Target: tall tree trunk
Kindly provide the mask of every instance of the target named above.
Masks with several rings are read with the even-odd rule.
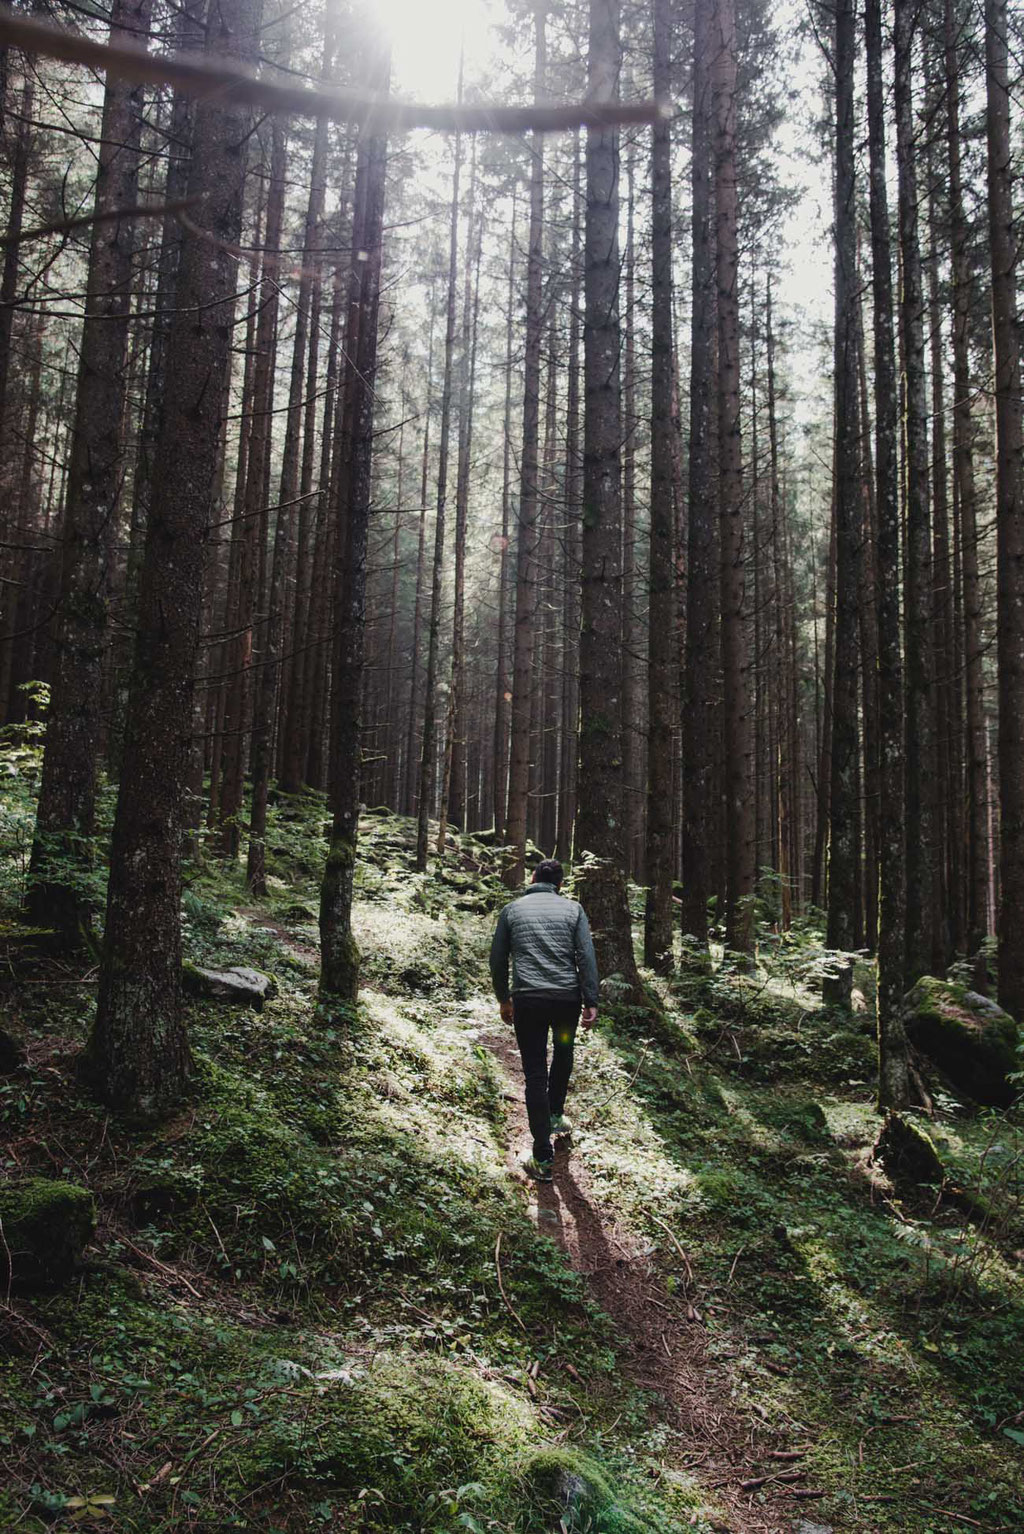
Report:
[[[340,409],[338,378],[344,315],[345,284],[340,260],[335,270],[323,411],[323,423],[314,533],[313,579],[311,596],[310,633],[302,692],[302,712],[298,727],[306,754],[305,781],[317,789],[325,783],[323,716],[326,704],[328,660],[332,631],[332,598],[331,579],[334,537],[331,513],[331,469],[334,432]]]
[[[132,290],[133,223],[128,220],[93,224],[86,292],[86,315],[80,345],[75,417],[64,516],[59,604],[56,619],[56,667],[43,763],[28,905],[32,920],[52,926],[60,948],[71,949],[89,935],[93,904],[87,881],[92,861],[96,781],[102,719],[103,674],[109,638],[109,612],[121,495],[125,472],[123,423],[127,378],[127,342]],[[100,217],[136,203],[144,88],[109,76],[104,95],[94,211]],[[111,41],[148,32],[150,0],[114,0],[110,29]]]
[[[249,419],[242,418],[242,431],[249,430],[242,524],[239,530],[240,552],[237,605],[232,618],[224,725],[223,778],[219,808],[220,837],[222,853],[233,862],[238,856],[241,845],[247,736],[255,713],[254,666],[257,647],[262,651],[266,643],[264,600],[273,389],[276,357],[280,249],[285,187],[284,138],[276,132],[272,151]]]
[[[207,97],[197,106],[189,187],[197,232],[183,236],[172,329],[169,336],[164,411],[139,604],[135,664],[126,732],[124,768],[113,833],[104,948],[95,1025],[88,1048],[89,1073],[101,1098],[115,1108],[142,1113],[160,1112],[178,1099],[190,1074],[190,1055],[181,1008],[180,862],[183,804],[191,743],[193,681],[203,589],[204,559],[221,433],[218,407],[229,362],[237,264],[229,253],[240,239],[250,111],[227,97]],[[249,63],[255,59],[259,20],[258,0],[222,0],[206,34],[209,50]]]
[[[266,895],[266,854],[265,841],[269,782],[272,758],[272,734],[280,675],[288,545],[297,488],[297,419],[293,419],[293,403],[297,417],[298,402],[290,397],[279,501],[276,513],[270,573],[262,604],[259,652],[260,666],[257,680],[252,735],[251,764],[252,793],[246,881],[255,896]],[[278,120],[273,121],[272,183],[284,187],[287,164],[287,147],[284,132]],[[264,438],[268,460],[271,443],[273,372],[266,391],[266,417]],[[302,369],[300,365],[297,392],[301,394]],[[293,367],[292,389],[296,382]]]
[[[898,427],[890,230],[886,179],[881,0],[865,0],[874,335],[877,549],[879,791],[879,878],[877,979],[878,1107],[905,1106],[909,1100],[907,1045],[901,1016],[905,955],[905,850],[903,837],[904,749],[903,689],[900,632],[900,515],[898,485]]]
[[[879,776],[878,715],[877,534],[877,514],[873,453],[871,447],[869,400],[862,309],[858,301],[857,326],[858,373],[860,406],[860,465],[864,528],[861,570],[859,628],[863,723],[864,797],[864,945],[873,950],[878,947],[878,854],[880,799]]]
[[[642,789],[643,754],[640,709],[639,641],[637,562],[636,451],[637,427],[636,406],[635,201],[635,156],[631,144],[626,154],[626,244],[623,263],[625,299],[623,361],[623,598],[621,711],[623,746],[623,802],[625,865],[629,877],[642,881],[641,855],[644,801]]]
[[[498,552],[497,591],[498,604],[493,741],[494,765],[493,820],[496,840],[503,840],[505,832],[508,783],[509,704],[511,700],[507,630],[511,473],[511,439],[516,235],[516,191],[513,187],[511,218],[511,237],[509,243],[506,331],[504,421],[502,460],[501,529]]]
[[[974,467],[974,430],[969,349],[975,278],[969,243],[970,233],[964,209],[961,158],[960,104],[960,72],[953,0],[945,0],[945,56],[949,209],[952,251],[954,400],[953,405],[953,469],[960,523],[963,600],[963,650],[967,783],[966,952],[975,964],[975,983],[985,985],[985,961],[980,955],[987,929],[986,733],[984,711],[983,645],[978,557],[977,504]]]
[[[530,730],[538,598],[539,499],[538,494],[541,357],[544,316],[542,310],[545,138],[537,133],[532,142],[525,329],[523,423],[517,527],[516,580],[508,797],[505,839],[510,850],[505,880],[511,888],[520,883],[524,874],[531,758]],[[534,82],[534,101],[543,101],[546,87],[546,13],[543,3],[537,7]]]
[[[998,936],[998,999],[1017,1021],[1024,1020],[1024,424],[1022,420],[1021,368],[1016,286],[1018,245],[1014,221],[1006,0],[985,0],[985,53],[987,92],[987,173],[996,405],[997,644],[999,683],[999,726],[998,749],[1000,810]]]
[[[834,388],[834,483],[836,534],[836,584],[829,811],[830,825],[827,944],[834,949],[852,949],[858,940],[855,925],[860,850],[856,833],[859,808],[856,775],[859,749],[857,680],[862,518],[858,440],[857,313],[858,295],[854,161],[854,97],[855,19],[853,0],[838,0],[835,17],[836,139],[834,198],[835,254]]]
[[[361,131],[358,145],[353,220],[351,296],[348,323],[344,434],[350,446],[348,471],[339,487],[338,513],[345,520],[344,559],[339,562],[332,698],[329,799],[332,815],[329,849],[321,890],[319,923],[322,955],[320,995],[354,1003],[358,989],[360,956],[351,925],[361,782],[360,729],[364,655],[367,545],[370,511],[382,246],[388,139],[371,127]],[[368,75],[376,92],[386,96],[391,69],[388,53],[379,43]]]
[[[286,509],[300,491],[299,437],[302,427],[304,381],[308,400],[315,398],[316,366],[319,344],[318,325],[320,285],[319,230],[324,208],[328,140],[326,119],[319,118],[315,130],[301,258],[303,263],[295,306],[296,318],[280,486],[280,515],[292,515]],[[304,740],[300,724],[303,712],[312,582],[311,553],[314,496],[303,472],[298,513],[294,608],[287,690],[281,725],[282,734],[280,789],[287,794],[299,793],[305,774]],[[333,61],[333,36],[327,35],[324,46],[323,75],[329,78]],[[309,460],[312,447],[312,414],[308,409],[302,459]],[[310,364],[306,370],[306,348]]]
[[[668,121],[660,121],[653,130],[651,155],[652,225],[650,583],[648,696],[649,710],[646,873],[648,881],[644,941],[645,963],[663,975],[672,968],[673,791],[672,786],[672,739],[678,699],[675,683],[677,664],[674,547],[675,506],[673,492],[673,342],[671,133]],[[655,97],[668,100],[671,86],[671,14],[669,0],[653,0],[653,78]]]
[[[623,861],[621,714],[618,705],[622,611],[621,392],[620,388],[618,131],[613,127],[590,128],[586,140],[586,209],[584,271],[584,503],[582,549],[582,623],[580,645],[580,729],[577,842],[579,858],[591,857],[582,874],[582,897],[590,916],[600,972],[606,977],[619,976],[625,998],[638,999],[643,995],[635,964]],[[591,100],[617,100],[620,59],[618,0],[590,0],[589,73]]]
[[[953,583],[950,552],[948,483],[946,443],[943,312],[940,297],[940,259],[938,225],[942,216],[938,194],[935,146],[930,139],[927,149],[929,248],[927,270],[931,384],[933,540],[932,545],[932,614],[935,662],[935,732],[937,764],[936,822],[938,903],[934,930],[933,973],[944,973],[956,953],[963,950],[963,928],[960,916],[962,884],[960,865],[963,833],[954,768],[956,753],[954,722],[957,718],[956,697],[957,660],[954,653]],[[929,95],[934,103],[937,99],[934,78],[929,80]]]
[[[420,508],[414,604],[410,650],[410,670],[406,757],[406,813],[411,815],[416,807],[415,788],[418,773],[414,774],[416,730],[418,710],[418,686],[420,643],[425,575],[427,507],[430,457],[430,430],[433,400],[433,367],[435,312],[433,285],[430,296],[430,316],[424,424],[421,463]]]
[[[931,544],[929,502],[929,465],[924,334],[924,299],[918,225],[918,199],[913,91],[913,40],[918,9],[915,0],[895,0],[895,91],[901,268],[901,329],[903,340],[905,393],[904,444],[906,541],[904,594],[906,674],[906,857],[907,980],[913,981],[932,967],[936,915],[935,756],[931,598]]]
[[[573,167],[572,239],[569,308],[569,337],[566,392],[565,491],[566,521],[563,596],[562,752],[558,822],[558,856],[565,861],[573,856],[577,798],[577,745],[579,726],[579,660],[582,511],[582,461],[580,450],[580,367],[582,259],[582,206],[580,137],[577,131],[574,144]]]
[[[415,867],[420,871],[427,869],[429,822],[437,774],[437,696],[446,522],[454,344],[456,327],[459,197],[462,151],[461,136],[456,132],[454,150],[446,311],[446,325],[440,420],[436,514],[425,689],[424,722],[422,737]],[[462,89],[462,69],[460,61],[459,97]]]
[[[463,744],[465,713],[465,573],[470,484],[476,356],[477,307],[479,299],[479,266],[482,230],[477,231],[477,251],[473,252],[476,180],[475,144],[471,167],[469,203],[467,214],[467,242],[463,305],[460,407],[456,496],[454,598],[451,669],[447,714],[437,850],[440,857],[444,854],[449,815],[465,831],[465,774],[458,764]]]
[[[714,647],[716,552],[713,454],[714,342],[714,244],[712,220],[711,81],[711,20],[713,0],[696,0],[691,171],[693,248],[692,273],[688,528],[684,696],[682,724],[683,812],[682,846],[683,891],[681,916],[685,959],[700,969],[709,964],[707,904],[711,889],[709,843],[711,828],[711,785],[715,750],[713,680],[717,669]]]
[[[20,261],[20,240],[23,224],[30,163],[34,140],[33,126],[35,78],[31,61],[27,66],[19,104],[21,120],[17,135],[11,169],[11,182],[2,271],[0,278],[0,463],[7,463],[5,423],[10,377],[11,347]]]
[[[788,590],[783,520],[784,515],[779,476],[779,454],[775,368],[775,337],[772,322],[771,281],[769,277],[766,287],[766,377],[770,459],[770,486],[772,569],[774,592],[774,660],[772,684],[777,703],[777,748],[772,767],[775,778],[780,896],[780,925],[784,931],[790,928],[797,861],[793,846],[795,830],[791,800],[791,781],[796,771],[798,739],[793,724],[794,705],[790,703],[791,674],[786,617]]]
[[[715,0],[712,30],[712,81],[716,207],[716,271],[718,318],[718,427],[722,665],[723,669],[726,812],[726,949],[745,956],[754,950],[753,903],[756,871],[755,864],[752,765],[753,742],[745,558],[740,405],[737,178],[736,165],[736,26],[733,0]]]

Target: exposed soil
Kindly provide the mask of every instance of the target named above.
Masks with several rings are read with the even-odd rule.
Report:
[[[800,1460],[776,1457],[801,1448],[736,1409],[726,1366],[709,1356],[706,1331],[700,1320],[700,1287],[684,1272],[678,1251],[665,1254],[682,1283],[682,1292],[669,1293],[656,1256],[642,1248],[635,1234],[623,1229],[596,1199],[583,1156],[572,1149],[571,1138],[556,1140],[553,1183],[537,1185],[526,1177],[519,1162],[530,1146],[518,1051],[511,1031],[497,1024],[484,1037],[507,1075],[512,1134],[506,1162],[529,1196],[529,1213],[540,1232],[558,1242],[588,1284],[594,1299],[618,1329],[620,1354],[631,1383],[664,1398],[664,1418],[690,1441],[691,1450],[673,1467],[697,1479],[727,1517],[718,1527],[736,1534],[788,1534],[805,1521],[813,1524],[815,1501],[792,1497],[793,1489],[814,1489],[809,1479],[744,1491],[741,1483],[763,1477],[786,1475],[800,1469]],[[755,1489],[763,1501],[754,1505]]]

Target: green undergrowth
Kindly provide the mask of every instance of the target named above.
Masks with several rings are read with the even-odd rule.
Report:
[[[874,1110],[867,1016],[831,1014],[799,980],[762,971],[757,976],[692,980],[662,993],[666,1018],[622,1011],[607,1027],[578,1072],[574,1112],[581,1126],[575,1142],[600,1182],[603,1201],[658,1248],[667,1291],[685,1289],[707,1329],[710,1353],[746,1414],[792,1445],[811,1444],[805,1485],[829,1493],[814,1506],[835,1527],[874,1530],[1018,1529],[1024,1526],[1024,1134],[1021,1114],[971,1111],[948,1100],[927,1127],[943,1161],[943,1189],[894,1188],[869,1156],[880,1122]],[[666,1222],[691,1257],[692,1284],[664,1227]]]
[[[501,898],[483,849],[464,839],[437,876],[412,877],[406,823],[371,816],[365,828],[358,925],[367,987],[358,1009],[320,1008],[315,1000],[313,842],[324,816],[317,801],[275,810],[270,898],[256,907],[235,870],[207,862],[193,870],[184,902],[187,957],[201,964],[245,963],[273,974],[277,992],[261,1013],[204,1001],[189,1004],[195,1068],[190,1099],[160,1127],[133,1131],[111,1119],[78,1088],[73,1065],[92,1011],[91,977],[41,965],[5,982],[6,1017],[30,1046],[30,1064],[0,1084],[0,1173],[60,1176],[90,1189],[100,1214],[97,1236],[71,1286],[16,1294],[0,1311],[0,1524],[29,1531],[78,1526],[154,1531],[187,1529],[476,1531],[664,1534],[680,1525],[711,1528],[704,1498],[688,1475],[657,1483],[668,1437],[648,1394],[624,1381],[613,1327],[553,1242],[536,1234],[521,1186],[507,1173],[507,1085],[482,1034],[488,912]]]
[[[273,804],[268,835],[269,896],[254,903],[241,872],[206,856],[190,870],[183,908],[188,959],[204,965],[248,964],[274,975],[277,993],[261,1013],[202,1001],[189,1005],[196,1066],[191,1098],[158,1129],[128,1131],[90,1102],[77,1087],[73,1059],[89,1027],[95,976],[11,953],[0,986],[5,1023],[29,1043],[29,1066],[0,1081],[0,1175],[44,1174],[89,1188],[100,1218],[86,1266],[69,1287],[0,1298],[0,1527],[140,1530],[395,1530],[436,1534],[655,1534],[730,1526],[711,1489],[693,1479],[707,1445],[681,1436],[654,1384],[638,1385],[615,1319],[604,1315],[555,1243],[536,1231],[524,1191],[507,1170],[509,1082],[490,1048],[497,1022],[485,965],[494,912],[507,897],[487,840],[459,837],[427,876],[412,872],[414,826],[384,811],[364,817],[356,888],[365,993],[357,1010],[316,1005],[317,884],[323,852],[324,801],[309,795]],[[974,1112],[943,1097],[928,1129],[948,1176],[941,1190],[894,1187],[868,1156],[874,1136],[870,979],[861,966],[852,1017],[823,1010],[817,999],[823,951],[810,930],[766,942],[757,974],[715,973],[650,984],[658,1008],[611,1011],[579,1044],[570,1111],[577,1125],[569,1167],[585,1166],[597,1267],[625,1239],[652,1264],[670,1316],[651,1337],[656,1351],[689,1325],[706,1337],[708,1409],[743,1475],[771,1473],[767,1450],[808,1446],[803,1488],[825,1494],[804,1505],[770,1485],[750,1491],[751,1521],[783,1529],[807,1520],[858,1534],[1024,1528],[1024,1250],[1021,1115]],[[18,886],[9,851],[0,894]]]

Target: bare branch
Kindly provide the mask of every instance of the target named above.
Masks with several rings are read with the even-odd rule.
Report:
[[[0,238],[0,250],[12,244],[22,245],[55,234],[66,234],[92,225],[136,219],[160,218],[181,213],[195,203],[194,197],[163,204],[139,205],[93,213],[36,227],[23,232],[19,235]]]
[[[633,123],[654,123],[672,111],[665,103],[584,102],[565,107],[542,105],[515,107],[482,104],[437,106],[408,103],[342,88],[313,88],[271,83],[253,75],[243,67],[199,55],[181,54],[160,57],[130,43],[109,44],[4,10],[0,11],[0,45],[110,72],[118,77],[155,85],[169,84],[197,97],[224,93],[272,113],[290,113],[360,124],[376,133],[399,132],[417,128],[466,132],[489,131],[511,134]]]

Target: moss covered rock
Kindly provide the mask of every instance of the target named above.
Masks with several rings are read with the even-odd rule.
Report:
[[[1007,1077],[1018,1068],[1019,1029],[1013,1019],[993,1002],[960,984],[923,976],[904,1000],[904,1020],[909,1040],[952,1084],[957,1091],[981,1104],[1002,1107],[1009,1106],[1016,1094]]]
[[[568,1531],[572,1534],[586,1530],[601,1534],[645,1534],[648,1526],[630,1507],[617,1497],[605,1478],[591,1460],[582,1454],[567,1449],[546,1449],[532,1455],[523,1470],[525,1499],[536,1519],[531,1528]]]
[[[0,1248],[0,1288],[4,1288],[9,1281],[18,1286],[49,1285],[66,1281],[77,1268],[84,1248],[97,1228],[95,1203],[89,1191],[73,1183],[37,1178],[0,1187],[0,1213],[4,1240]]]

